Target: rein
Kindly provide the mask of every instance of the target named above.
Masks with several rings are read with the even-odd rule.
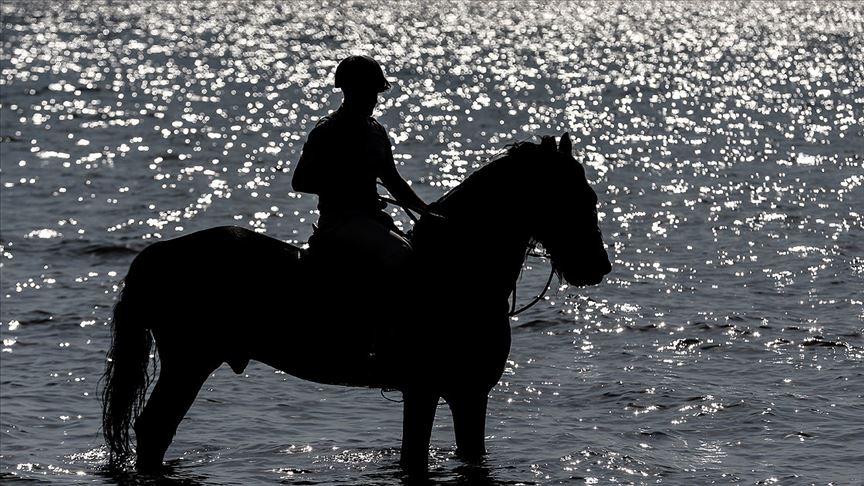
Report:
[[[380,195],[377,196],[381,201],[401,207],[413,222],[416,224],[419,218],[412,213],[414,210],[422,216],[430,215],[433,217],[443,218],[441,215],[417,208],[412,207],[408,207],[392,198]],[[485,166],[499,156],[507,152],[508,147],[489,157],[481,166]],[[533,135],[529,135],[521,140],[513,143],[512,145],[521,144],[534,137]],[[384,187],[384,186],[380,181],[376,181],[376,185]]]
[[[517,284],[514,282],[512,293],[511,309],[507,317],[514,317],[531,308],[544,298],[548,290],[554,275],[555,271],[554,267],[552,267],[548,278],[540,294],[539,294],[529,303],[516,310],[516,302]],[[526,256],[548,257],[548,254],[537,254],[530,250],[526,253]]]
[[[412,211],[416,211],[421,214],[421,216],[429,214],[434,214],[427,211],[412,207],[410,208],[394,199],[385,196],[379,195],[378,197],[381,201],[401,207],[404,211],[414,223],[417,223],[419,218],[415,215],[414,215]]]

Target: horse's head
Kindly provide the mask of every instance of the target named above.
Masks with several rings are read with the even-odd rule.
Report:
[[[536,200],[541,201],[542,207],[532,219],[537,222],[531,233],[550,253],[554,267],[572,285],[594,285],[600,283],[603,277],[611,271],[611,265],[602,238],[598,223],[597,196],[587,181],[584,168],[572,155],[572,144],[569,134],[565,133],[556,147],[554,137],[544,137],[536,151],[537,159],[531,164],[542,164],[544,170],[536,171],[538,175]]]
[[[473,235],[473,242],[482,244],[486,261],[503,251],[501,232],[526,238],[516,243],[523,243],[532,238],[542,244],[550,253],[554,267],[571,285],[596,285],[612,269],[598,227],[597,196],[588,183],[583,166],[572,156],[572,145],[569,135],[565,133],[557,146],[553,137],[545,137],[541,143],[519,143],[511,147],[505,156],[486,165],[430,206],[438,214],[444,216],[443,220],[424,218],[416,225],[412,241],[417,252],[426,252],[430,255],[444,255],[448,258],[462,250],[453,241]],[[514,244],[515,252],[523,251],[525,247]]]

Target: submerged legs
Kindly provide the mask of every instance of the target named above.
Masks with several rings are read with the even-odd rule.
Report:
[[[429,447],[432,429],[439,396],[425,392],[405,392],[403,410],[403,431],[401,455],[401,463],[404,468],[412,471],[425,470],[428,464]]]
[[[204,382],[218,366],[202,367],[200,363],[193,364],[185,363],[167,363],[163,361],[158,380],[142,412],[134,426],[137,440],[137,455],[136,468],[140,471],[155,471],[161,468],[165,452],[171,443],[181,421],[191,406]]]
[[[425,470],[428,464],[429,446],[438,399],[437,395],[426,392],[404,392],[404,413],[401,465],[409,471]],[[488,395],[485,389],[466,392],[445,396],[453,416],[457,447],[457,455],[466,461],[479,461],[485,454],[485,426]]]
[[[485,453],[485,425],[488,394],[481,391],[459,393],[447,398],[453,416],[458,455],[464,459],[471,461],[479,460]]]

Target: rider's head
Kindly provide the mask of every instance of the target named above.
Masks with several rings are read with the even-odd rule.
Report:
[[[366,115],[371,115],[372,111],[377,103],[377,97],[378,93],[388,90],[391,86],[385,77],[382,68],[375,60],[368,56],[349,56],[339,63],[335,73],[335,87],[342,89],[344,94],[344,105]]]

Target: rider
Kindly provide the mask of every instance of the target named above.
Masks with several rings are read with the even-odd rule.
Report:
[[[323,118],[309,134],[292,179],[294,190],[318,195],[320,212],[317,229],[310,240],[310,250],[331,248],[341,255],[364,259],[388,267],[396,267],[411,252],[411,246],[384,211],[386,204],[379,198],[376,183],[378,179],[401,205],[420,211],[427,210],[427,204],[421,200],[397,171],[393,157],[390,140],[384,128],[371,116],[378,99],[378,93],[386,91],[391,87],[378,63],[369,56],[350,56],[340,62],[335,73],[335,87],[343,89],[343,103],[336,111]]]

